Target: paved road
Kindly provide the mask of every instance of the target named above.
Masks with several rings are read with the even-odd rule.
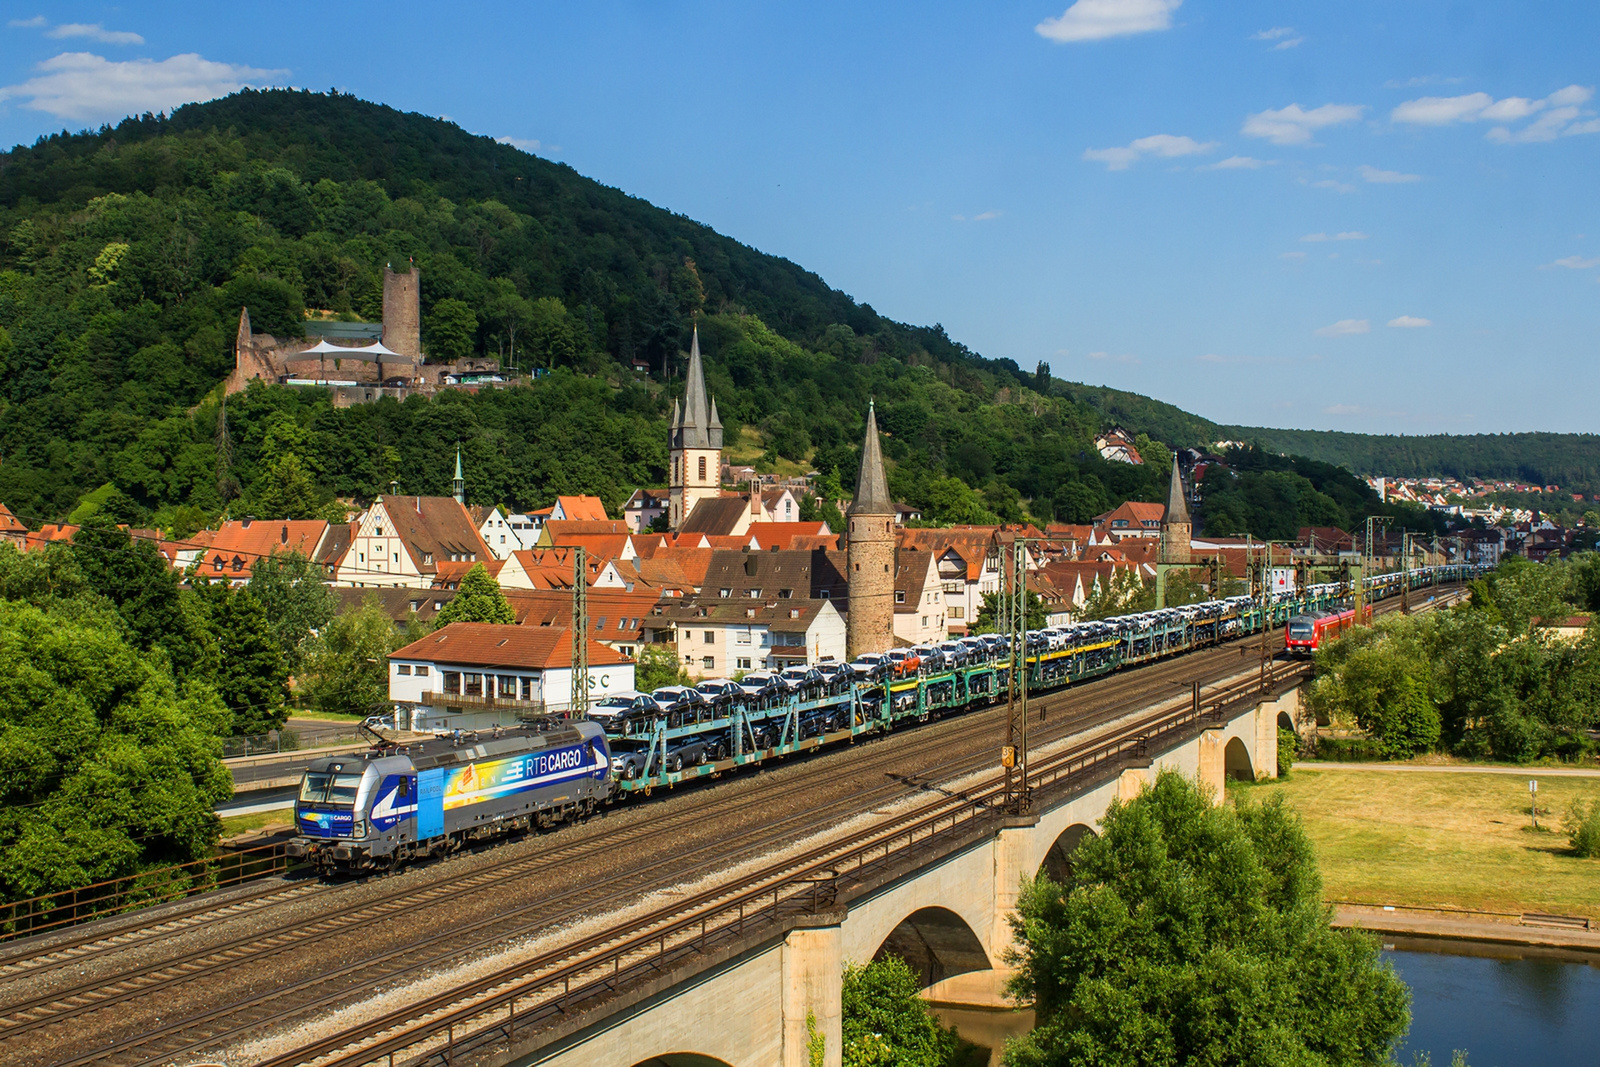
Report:
[[[1294,762],[1294,770],[1314,770],[1324,769],[1427,773],[1486,774],[1510,775],[1527,778],[1552,777],[1600,777],[1600,769],[1547,767],[1520,767],[1457,765],[1423,765],[1398,763],[1314,762]]]

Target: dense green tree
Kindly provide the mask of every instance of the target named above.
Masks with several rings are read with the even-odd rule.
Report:
[[[324,505],[316,484],[298,456],[292,453],[285,453],[275,458],[253,484],[239,510],[252,517],[263,520],[302,520],[316,518]]]
[[[649,693],[666,686],[689,684],[689,678],[682,668],[672,647],[664,645],[646,645],[641,647],[636,665],[635,684],[639,691]]]
[[[283,651],[287,668],[291,674],[298,671],[303,660],[303,649],[307,640],[335,616],[337,604],[331,589],[325,584],[322,569],[297,552],[274,555],[255,561],[247,588],[263,608],[277,644]]]
[[[1295,815],[1277,798],[1261,806],[1214,807],[1205,791],[1174,772],[1164,770],[1153,785],[1129,802],[1114,801],[1102,821],[1102,834],[1086,838],[1075,851],[1070,888],[1043,877],[1024,887],[1014,925],[1020,950],[1012,993],[1036,1009],[1036,1029],[1006,1049],[1008,1067],[1078,1064],[1120,1065],[1255,1064],[1351,1065],[1384,1063],[1409,1023],[1406,986],[1380,958],[1377,940],[1359,931],[1332,931],[1310,842]]]
[[[401,645],[393,623],[373,597],[361,606],[334,617],[312,641],[306,653],[301,686],[311,707],[319,712],[346,715],[366,716],[378,713],[388,704],[388,653]]]
[[[999,595],[995,593],[983,593],[976,621],[974,633],[989,633],[996,632],[999,607]],[[1039,595],[1031,591],[1026,591],[1026,628],[1031,629],[1042,629],[1046,624],[1047,618],[1043,602]]]
[[[424,321],[424,335],[429,357],[436,362],[453,362],[467,357],[474,349],[478,322],[472,307],[462,300],[445,298],[432,305]]]
[[[274,634],[262,603],[245,587],[234,589],[227,584],[197,578],[192,594],[206,621],[206,628],[218,654],[212,684],[233,714],[232,733],[236,735],[257,735],[282,727],[287,718],[287,657]]]
[[[126,627],[109,607],[97,612],[57,600],[49,609],[7,598],[0,605],[0,725],[0,893],[14,900],[205,856],[221,830],[212,808],[231,794],[231,779],[221,760],[217,734],[226,730],[230,712],[207,686],[192,687],[187,697],[178,693],[163,656],[140,651],[125,640]]]
[[[1441,745],[1465,756],[1525,761],[1547,756],[1578,757],[1594,750],[1593,731],[1600,726],[1600,629],[1593,628],[1576,641],[1561,640],[1531,623],[1535,617],[1564,618],[1576,609],[1571,599],[1586,595],[1582,583],[1589,561],[1580,559],[1543,565],[1513,564],[1474,584],[1470,604],[1411,617],[1391,617],[1355,631],[1319,651],[1308,701],[1320,721],[1365,729],[1387,756],[1403,757]]]
[[[469,569],[462,579],[454,597],[437,613],[436,622],[441,627],[456,622],[470,622],[500,624],[511,624],[515,622],[515,613],[502,592],[498,582],[488,571],[484,563],[477,563]]]
[[[140,649],[161,648],[169,658],[180,683],[192,674],[200,678],[211,678],[215,669],[215,657],[205,638],[204,626],[180,594],[177,576],[149,540],[136,541],[102,515],[91,516],[74,536],[70,549],[90,590],[110,600],[131,631]]]
[[[841,1008],[842,1061],[845,1067],[944,1067],[956,1061],[963,1045],[955,1031],[941,1026],[921,997],[921,984],[915,972],[899,957],[890,955],[863,965],[847,963],[842,981]]]

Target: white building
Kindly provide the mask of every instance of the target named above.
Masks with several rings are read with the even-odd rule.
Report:
[[[514,725],[521,719],[570,712],[573,665],[571,632],[568,628],[470,623],[453,623],[389,655],[389,697],[396,707],[398,721],[414,730],[476,729]],[[635,665],[630,658],[590,637],[588,643],[590,700],[634,689]]]
[[[379,587],[401,586],[430,589],[442,563],[470,563],[490,560],[493,556],[464,505],[450,497],[380,496],[355,525],[351,545],[334,571],[334,584],[355,587]]]
[[[670,610],[675,625],[678,654],[685,670],[695,678],[729,677],[738,672],[846,660],[846,631],[844,618],[830,600],[805,598],[749,603],[709,601]]]

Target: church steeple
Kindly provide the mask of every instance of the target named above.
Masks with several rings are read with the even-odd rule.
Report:
[[[456,453],[455,472],[453,482],[453,496],[457,503],[464,505],[464,482],[459,444]]]
[[[681,408],[675,399],[669,433],[670,459],[668,517],[671,529],[679,531],[699,500],[720,496],[723,427],[714,400],[708,399],[696,325],[692,335],[686,386]]]
[[[849,510],[850,515],[890,515],[894,513],[893,503],[888,490],[875,414],[875,404],[869,401],[869,412],[855,496]]]
[[[684,401],[681,419],[675,427],[674,446],[684,448],[707,448],[720,449],[722,445],[722,426],[717,416],[714,405],[708,401],[704,378],[702,359],[698,342],[698,329],[696,324],[692,337]]]

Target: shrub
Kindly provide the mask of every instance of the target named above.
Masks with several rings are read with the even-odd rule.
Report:
[[[1277,763],[1277,771],[1280,778],[1286,777],[1290,773],[1294,760],[1298,753],[1299,736],[1292,730],[1280,726],[1278,730]]]
[[[1600,797],[1586,801],[1579,799],[1574,801],[1567,814],[1565,825],[1570,845],[1576,855],[1587,858],[1600,857]]]

